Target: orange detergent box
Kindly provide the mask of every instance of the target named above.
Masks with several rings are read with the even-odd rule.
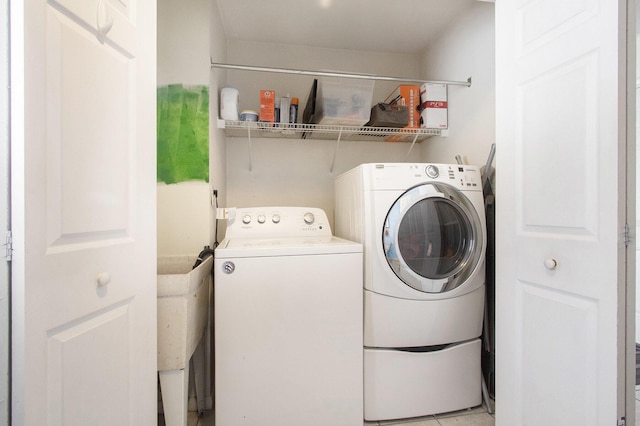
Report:
[[[400,106],[406,106],[408,110],[408,122],[404,129],[420,128],[420,114],[419,110],[420,100],[420,90],[419,86],[411,85],[399,85],[385,100],[384,102],[390,104],[396,104]],[[385,140],[391,142],[401,142],[407,140],[407,135],[400,134],[387,137]]]
[[[275,91],[269,90],[261,90],[260,93],[259,121],[266,122],[274,122],[275,116]]]
[[[408,109],[408,119],[407,128],[420,128],[420,115],[417,107],[420,105],[420,91],[418,86],[408,85],[400,85],[386,98],[384,102],[390,104],[396,104],[400,106],[406,106]]]

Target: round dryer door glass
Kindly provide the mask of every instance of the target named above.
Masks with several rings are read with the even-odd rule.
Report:
[[[383,245],[386,258],[393,271],[403,282],[417,290],[432,293],[439,293],[449,291],[461,285],[475,268],[479,260],[482,245],[479,219],[477,214],[466,197],[453,188],[442,184],[432,184],[416,187],[408,191],[395,202],[387,216],[383,233]]]

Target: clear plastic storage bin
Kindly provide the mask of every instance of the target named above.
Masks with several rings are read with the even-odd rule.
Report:
[[[316,105],[316,123],[324,125],[362,126],[369,121],[375,81],[371,80],[364,80],[345,78],[320,78],[318,84],[318,89]]]

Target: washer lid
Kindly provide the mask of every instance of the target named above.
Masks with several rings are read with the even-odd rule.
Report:
[[[218,259],[256,257],[293,256],[350,253],[362,253],[362,245],[354,242],[333,236],[319,237],[315,236],[307,237],[271,238],[244,238],[224,239],[216,249],[213,256]]]
[[[410,189],[400,196],[392,206],[386,218],[382,237],[383,247],[386,259],[393,272],[407,285],[417,290],[428,293],[443,293],[462,285],[476,268],[481,259],[483,243],[482,224],[474,207],[465,195],[450,185],[441,183],[419,185]]]

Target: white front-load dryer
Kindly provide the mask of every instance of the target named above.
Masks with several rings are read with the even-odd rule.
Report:
[[[365,376],[365,416],[367,420],[413,417],[470,407],[481,403],[480,339],[484,309],[486,229],[480,171],[478,167],[442,164],[385,163],[381,164],[364,164],[336,178],[335,234],[362,243],[364,248],[364,316]]]

